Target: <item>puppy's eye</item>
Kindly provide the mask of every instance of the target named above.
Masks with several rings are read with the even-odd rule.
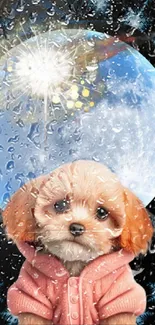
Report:
[[[67,211],[68,209],[69,211],[70,205],[70,204],[68,200],[64,199],[65,200],[61,200],[57,202],[54,204],[54,208],[57,213],[62,213]]]
[[[102,207],[98,207],[97,210],[96,215],[98,219],[103,220],[107,219],[109,215],[109,212],[105,209]]]

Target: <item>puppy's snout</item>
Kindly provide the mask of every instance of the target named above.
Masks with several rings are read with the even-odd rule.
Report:
[[[85,227],[81,224],[76,223],[72,223],[71,225],[70,223],[69,229],[71,234],[76,237],[77,236],[79,236],[83,234],[85,230]]]

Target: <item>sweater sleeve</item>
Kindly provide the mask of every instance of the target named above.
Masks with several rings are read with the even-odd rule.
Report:
[[[141,314],[145,311],[146,307],[146,295],[144,289],[140,285],[136,283],[132,274],[131,268],[127,265],[128,266],[123,267],[121,273],[111,285],[108,291],[101,298],[98,303],[97,307],[99,315],[99,319],[102,320],[114,315],[122,313],[131,313],[137,316]]]
[[[25,262],[22,267],[18,278],[16,282],[10,287],[8,291],[7,298],[8,307],[10,311],[13,315],[17,316],[22,313],[31,313],[49,320],[52,320],[53,315],[53,311],[52,304],[48,297],[46,295],[46,289],[47,281],[44,275],[40,273],[27,262]]]

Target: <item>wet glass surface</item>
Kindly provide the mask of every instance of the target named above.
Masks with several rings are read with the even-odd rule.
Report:
[[[154,1],[115,1],[105,0],[55,1],[31,0],[7,1],[1,0],[0,5],[0,208],[4,207],[14,191],[29,180],[58,166],[64,162],[81,158],[104,162],[113,170],[119,174],[122,181],[140,196],[145,204],[150,203],[148,207],[153,214],[155,209],[153,200],[155,187],[154,154],[154,95],[155,80],[153,67],[133,49],[141,53],[155,67],[155,33],[154,29],[155,11]],[[6,241],[3,227],[0,234],[1,238],[0,253],[1,258],[0,275],[0,316],[2,325],[17,324],[17,319],[11,316],[6,309],[6,295],[7,289],[16,279],[23,261],[22,257],[14,245]],[[147,294],[147,309],[145,314],[138,318],[138,324],[155,324],[155,283],[154,240],[147,256],[136,258],[132,265],[136,279],[145,289]],[[49,59],[51,55],[58,60],[59,74],[59,79],[47,77],[46,71],[53,75],[58,76]],[[119,37],[120,42],[101,34],[97,34],[95,31]],[[82,34],[72,30],[80,27],[90,30]],[[104,157],[102,161],[103,138],[108,146],[104,150]],[[41,63],[42,66],[41,76],[37,74]],[[95,140],[91,130],[96,127]],[[103,55],[103,50],[106,45],[106,59]],[[120,152],[116,156],[116,149],[119,144]],[[62,29],[61,33],[53,32],[58,29]],[[132,50],[121,41],[132,46]],[[117,119],[115,108],[117,101]],[[105,114],[105,105],[109,106]],[[61,51],[65,54],[62,60]],[[41,80],[43,87],[37,81]],[[128,65],[132,68],[129,73]],[[38,55],[40,49],[44,51]],[[125,77],[122,82],[122,73]],[[57,97],[54,93],[57,88]],[[124,160],[119,158],[124,155]],[[120,102],[123,95],[123,103]],[[137,169],[137,157],[139,158]],[[50,43],[50,53],[48,50]],[[39,32],[42,36],[38,37]]]

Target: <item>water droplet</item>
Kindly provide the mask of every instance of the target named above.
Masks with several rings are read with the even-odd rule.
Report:
[[[6,191],[10,192],[12,188],[9,181],[8,181],[6,185],[5,186]]]
[[[53,134],[54,130],[53,126],[53,122],[49,122],[46,126],[47,133],[49,134]]]
[[[35,23],[37,19],[38,14],[35,12],[31,12],[29,19],[31,23]]]
[[[24,182],[25,177],[23,173],[18,173],[15,175],[15,179],[20,182],[20,187],[24,185],[25,181]]]
[[[55,15],[55,9],[53,5],[52,7],[47,10],[47,14],[51,17]]]
[[[71,215],[67,215],[63,218],[67,221],[72,221],[72,216]]]
[[[37,188],[33,187],[31,190],[31,195],[35,198],[37,198],[39,192]]]
[[[149,248],[149,252],[150,254],[154,254],[155,252],[155,247],[151,248]]]
[[[34,278],[38,278],[40,276],[36,273],[33,274]],[[39,288],[38,289],[39,291]]]
[[[13,112],[16,114],[20,114],[21,112],[21,102],[20,104],[14,107]]]
[[[0,117],[3,117],[4,113],[4,112],[1,108],[0,110]]]
[[[107,126],[105,125],[103,125],[101,131],[105,132],[106,130],[107,132]],[[103,140],[103,139],[102,138],[102,140]]]
[[[23,226],[23,222],[21,222],[17,224],[19,225],[17,226],[22,227]]]
[[[34,268],[36,261],[34,258],[31,263]],[[35,250],[35,255],[37,255],[36,251]]]
[[[8,18],[10,19],[14,19],[15,17],[15,10],[12,8],[9,13]]]
[[[71,156],[75,154],[76,154],[76,150],[74,149],[69,149],[69,155],[71,155]]]
[[[129,187],[132,191],[133,190],[136,188],[136,183],[132,182],[133,183],[130,183]]]
[[[36,178],[36,176],[33,172],[29,172],[27,176],[27,177],[29,180],[32,179]]]
[[[2,170],[0,168],[0,180],[2,180],[3,176]]]
[[[10,199],[10,194],[8,192],[4,194],[3,197],[3,202],[6,206],[9,201]]]
[[[61,277],[67,274],[67,271],[65,269],[61,268],[60,267],[59,273],[57,270],[56,275],[57,277]]]
[[[20,127],[24,127],[24,122],[20,119],[15,123]]]
[[[15,143],[19,141],[19,135],[16,135],[16,136],[9,138],[8,143]]]
[[[4,149],[4,148],[1,144],[0,146],[0,151],[1,153]]]
[[[39,124],[37,123],[33,123],[31,126],[29,133],[27,136],[28,140],[30,140],[36,147],[40,148],[40,143],[36,141],[36,140],[35,138],[39,136]]]
[[[37,162],[35,157],[30,157],[30,160],[32,165],[35,170],[37,163]]]
[[[92,159],[97,162],[101,161],[100,160],[98,157],[94,156],[93,155]]]
[[[144,268],[140,268],[137,270],[132,270],[132,272],[134,277],[139,274],[143,272],[144,270]]]
[[[13,147],[9,147],[8,150],[9,154],[10,153],[14,152],[15,148]]]
[[[14,162],[15,161],[11,160],[7,163],[6,168],[8,171],[12,171],[14,168]]]
[[[118,133],[122,131],[123,129],[123,128],[119,123],[118,125],[114,125],[116,126],[111,129],[116,133]]]
[[[23,12],[25,5],[25,1],[23,0],[19,0],[18,3],[16,10],[18,12]]]
[[[61,20],[62,20],[61,24],[66,26],[67,25],[69,24],[71,19],[72,19],[72,13],[70,14],[67,15],[67,13],[64,17],[64,15],[61,16]]]
[[[6,26],[7,30],[11,31],[13,29],[15,24],[14,21],[10,21],[7,25],[7,28]]]
[[[35,5],[40,3],[40,0],[32,0],[32,4],[34,4]]]

